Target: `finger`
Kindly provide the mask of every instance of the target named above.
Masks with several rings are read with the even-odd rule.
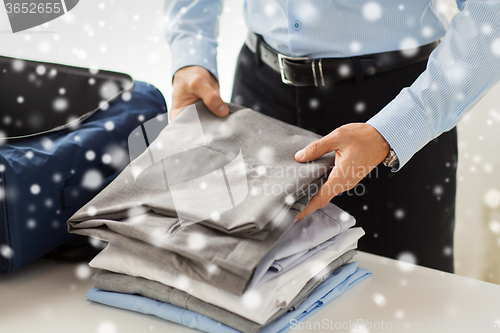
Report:
[[[309,203],[304,209],[297,217],[295,221],[297,221],[304,218],[310,214],[318,209],[322,208],[322,202],[320,202],[321,198],[317,198],[319,197],[317,195],[313,197]]]
[[[300,162],[304,162],[316,160],[324,155],[333,151],[338,148],[338,140],[337,135],[335,131],[320,139],[313,142],[295,154],[295,159]]]
[[[229,108],[228,107],[221,98],[218,90],[213,88],[207,81],[204,80],[199,83],[193,86],[193,93],[201,98],[205,104],[212,112],[218,116],[223,117],[227,116],[229,112]]]
[[[333,169],[327,181],[323,185],[318,193],[311,199],[309,203],[299,215],[297,218],[297,220],[301,219],[305,217],[318,209],[325,207],[334,197],[343,192],[355,186],[357,181],[351,177],[347,172],[342,172],[343,168],[342,166],[337,166],[333,168]]]

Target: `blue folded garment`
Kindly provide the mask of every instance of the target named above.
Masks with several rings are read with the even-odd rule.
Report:
[[[235,329],[231,328],[198,313],[172,305],[141,296],[104,291],[94,288],[88,292],[86,296],[89,300],[108,305],[145,314],[149,314],[196,329],[211,333],[239,333]],[[263,328],[260,333],[282,333],[290,330],[290,322],[294,319],[298,322],[302,321],[318,311],[322,307],[341,295],[348,290],[371,275],[372,273],[368,270],[357,267],[357,262],[353,262],[345,265],[340,268],[312,292],[310,296],[295,310],[287,313]]]

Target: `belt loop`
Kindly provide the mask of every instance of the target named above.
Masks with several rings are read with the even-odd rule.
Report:
[[[364,76],[362,67],[360,57],[353,57],[352,60],[355,77],[355,82],[357,86],[362,85],[364,82]]]
[[[312,59],[311,65],[312,69],[313,78],[314,82],[314,84],[317,88],[318,84],[317,76],[316,74],[315,59]]]
[[[260,45],[263,40],[263,36],[259,34],[255,34],[257,39],[256,40],[256,44],[255,53],[256,61],[258,65],[258,67],[261,67],[263,60],[262,62],[261,55],[261,50]]]

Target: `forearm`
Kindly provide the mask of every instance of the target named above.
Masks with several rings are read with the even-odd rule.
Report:
[[[481,98],[491,88],[500,80],[500,1],[477,1],[466,1],[462,11],[454,17],[442,42],[430,55],[427,68],[411,86],[402,90],[398,96],[368,122],[378,130],[398,155],[401,167],[420,149],[431,140],[455,126],[458,122]]]
[[[196,65],[201,66],[209,70],[216,78],[218,77],[216,61],[216,54],[218,30],[218,20],[222,10],[222,0],[165,0],[164,26],[164,30],[167,42],[170,46],[172,58],[172,76],[180,69],[187,66]]]

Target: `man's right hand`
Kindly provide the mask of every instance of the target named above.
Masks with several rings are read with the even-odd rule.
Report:
[[[200,66],[190,66],[179,69],[175,74],[173,81],[172,106],[170,113],[170,121],[177,117],[184,107],[194,103],[201,98],[205,104],[216,116],[224,117],[228,115],[229,109],[225,102],[221,99],[219,91],[219,84],[215,77],[206,69]]]

